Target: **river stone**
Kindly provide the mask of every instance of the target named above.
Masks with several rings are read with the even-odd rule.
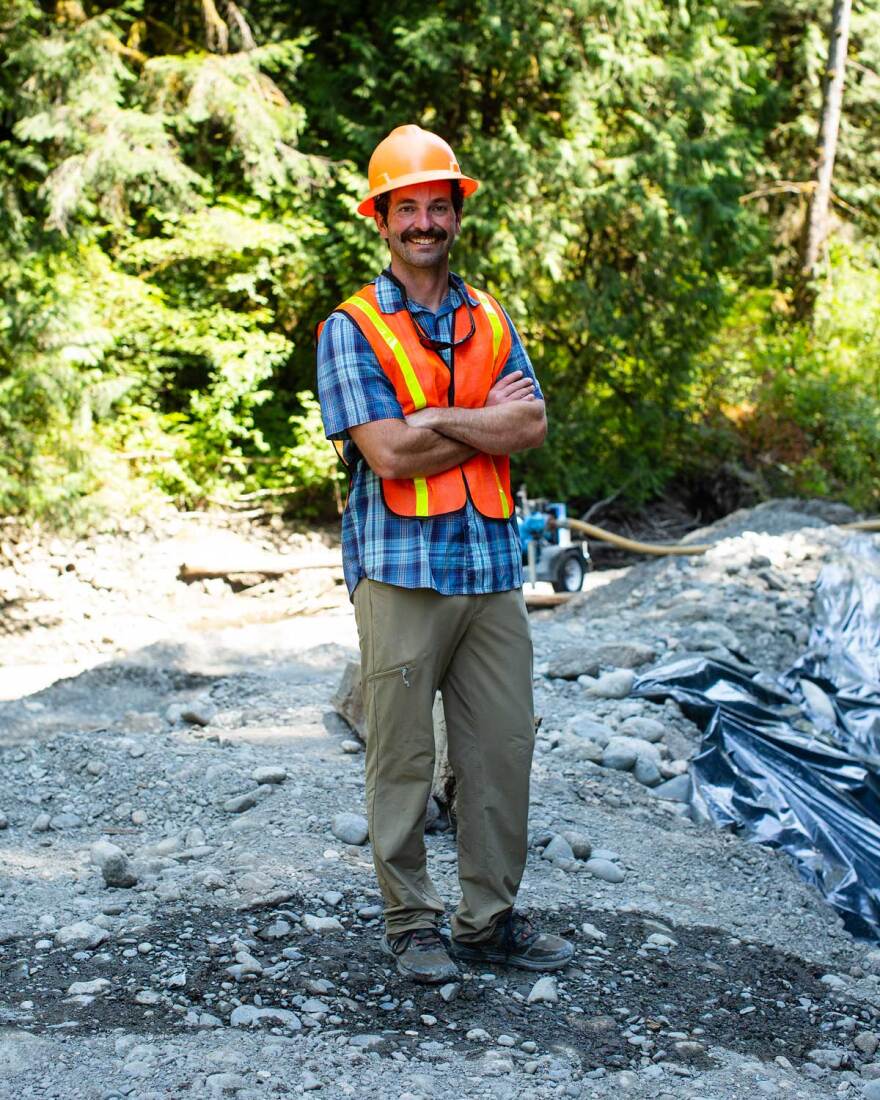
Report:
[[[558,994],[555,977],[549,976],[545,976],[536,981],[528,995],[528,1003],[548,1003],[552,1004],[558,1002]]]
[[[690,800],[691,790],[691,779],[689,774],[683,774],[668,780],[653,788],[653,793],[660,799],[685,803]]]
[[[90,856],[92,862],[99,867],[105,882],[108,886],[126,888],[134,886],[138,880],[130,865],[127,857],[121,848],[105,840],[100,840],[91,845]]]
[[[641,716],[633,716],[624,720],[620,727],[620,733],[625,735],[642,739],[651,743],[656,743],[662,740],[666,731],[664,725],[655,719]]]
[[[614,731],[606,725],[582,715],[573,718],[567,723],[565,729],[567,733],[594,743],[604,748],[614,735]]]
[[[618,865],[609,860],[594,857],[587,861],[585,865],[586,869],[595,877],[611,883],[619,883],[623,881],[625,877],[625,871]]]
[[[199,699],[183,706],[180,711],[180,717],[188,723],[206,727],[216,715],[217,707],[207,699]]]
[[[288,777],[287,769],[282,766],[264,766],[256,768],[252,773],[251,777],[258,785],[271,784],[282,784]]]
[[[291,1030],[300,1030],[302,1025],[298,1017],[292,1012],[281,1008],[265,1007],[258,1007],[250,1005],[240,1005],[233,1009],[230,1018],[230,1026],[250,1028],[264,1026],[274,1027],[278,1026],[285,1027]]]
[[[588,694],[601,698],[620,699],[630,695],[636,676],[630,669],[616,669],[605,673],[592,683],[587,685]]]
[[[655,746],[649,742],[640,739],[623,736],[614,736],[603,751],[602,766],[624,771],[631,770],[640,758],[646,759],[655,765],[659,780],[659,753]]]
[[[347,812],[343,812],[335,815],[331,823],[331,831],[336,838],[345,843],[357,846],[363,845],[368,840],[368,823],[366,818],[359,814]]]
[[[880,1043],[880,1038],[876,1033],[865,1031],[856,1035],[853,1041],[853,1045],[862,1053],[868,1057],[873,1057]]]
[[[603,750],[597,742],[573,736],[569,734],[562,734],[557,748],[573,761],[588,762],[594,764],[600,764],[602,760]]]
[[[875,1081],[870,1081],[863,1086],[862,1095],[863,1100],[880,1100],[880,1080],[873,1080]]]
[[[552,861],[567,860],[573,860],[575,856],[570,843],[562,836],[557,833],[545,847],[541,857]]]
[[[250,791],[246,793],[229,799],[223,803],[223,810],[230,813],[242,813],[252,808],[257,804],[258,798],[256,791]]]
[[[568,842],[575,858],[581,860],[586,860],[590,858],[592,851],[592,845],[588,838],[583,834],[572,831],[567,831],[561,834],[564,839]]]
[[[595,676],[599,670],[599,662],[592,649],[581,646],[569,646],[563,648],[557,653],[548,666],[547,671],[547,677],[570,680],[576,680],[580,675]]]
[[[807,1053],[807,1058],[815,1064],[823,1068],[831,1070],[835,1070],[840,1068],[846,1056],[846,1051],[839,1048],[814,1048]]]
[[[306,913],[302,919],[303,926],[309,931],[324,934],[337,931],[343,931],[343,926],[337,918],[333,917],[320,917],[312,914]]]
[[[109,935],[106,930],[86,921],[79,921],[58,929],[55,935],[55,945],[61,947],[73,947],[79,949],[92,949],[107,939]]]
[[[662,782],[663,778],[658,764],[653,760],[645,756],[640,756],[636,761],[633,771],[634,775],[638,782],[648,787],[656,787]]]
[[[70,985],[67,991],[68,996],[89,995],[97,995],[103,993],[111,987],[111,982],[105,978],[98,978],[91,981],[75,982]]]

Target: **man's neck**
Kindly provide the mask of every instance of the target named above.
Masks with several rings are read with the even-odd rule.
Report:
[[[401,263],[396,256],[391,259],[390,267],[393,274],[404,287],[408,298],[434,313],[437,312],[447,293],[449,285],[449,277],[448,262],[433,268],[419,268]]]

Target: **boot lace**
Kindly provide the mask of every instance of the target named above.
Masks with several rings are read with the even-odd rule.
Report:
[[[498,926],[501,932],[501,947],[507,956],[527,949],[538,939],[539,933],[535,930],[527,917],[523,914],[511,909],[505,915]]]

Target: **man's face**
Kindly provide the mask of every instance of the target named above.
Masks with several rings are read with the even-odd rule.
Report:
[[[395,189],[390,193],[389,210],[387,223],[377,213],[376,222],[381,236],[388,241],[393,256],[408,265],[419,268],[429,268],[445,263],[452,245],[460,229],[460,217],[455,213],[451,199],[451,185],[449,181],[437,181]]]

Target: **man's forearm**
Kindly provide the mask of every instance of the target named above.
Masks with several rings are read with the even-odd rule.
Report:
[[[440,407],[424,409],[406,419],[409,425],[419,428],[429,428],[445,437],[488,454],[510,454],[540,446],[546,434],[546,421],[543,402],[539,400],[509,402],[505,404],[480,408]]]
[[[404,420],[386,419],[354,427],[350,431],[351,437],[373,471],[382,478],[406,478],[431,476],[458,465],[475,454],[475,449],[464,443],[445,436],[425,426],[408,425]]]
[[[465,461],[475,453],[475,448],[465,443],[424,427],[408,427],[407,433],[396,438],[392,463],[393,473],[384,475],[399,478],[422,477],[443,472]]]

